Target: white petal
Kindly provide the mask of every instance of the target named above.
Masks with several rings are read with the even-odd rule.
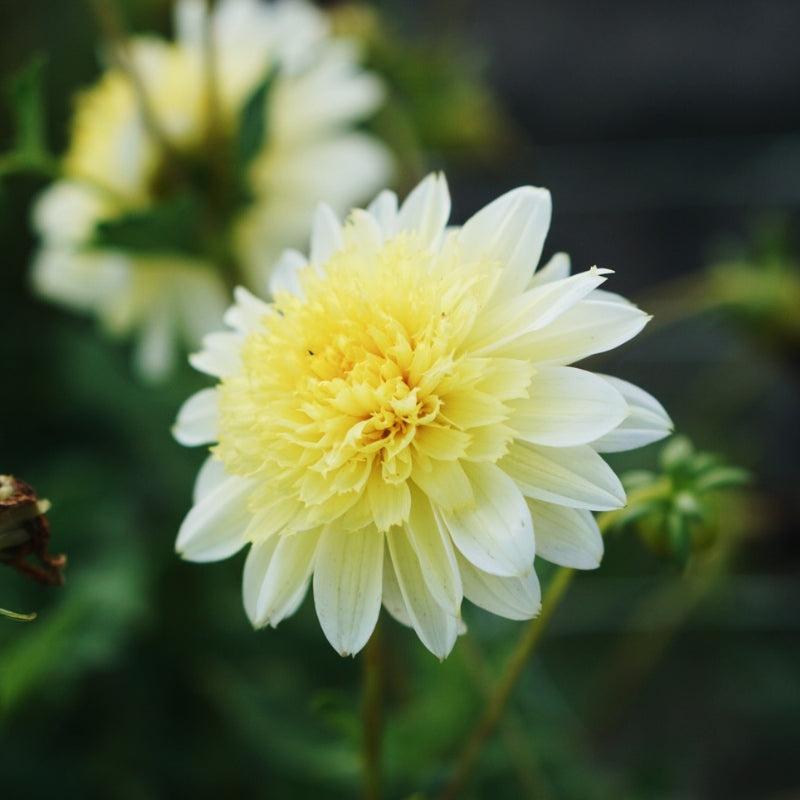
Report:
[[[537,556],[562,566],[580,569],[593,569],[599,566],[604,550],[603,539],[594,517],[588,510],[565,507],[533,500],[529,500],[529,506],[533,517],[537,540]]]
[[[270,306],[243,287],[239,285],[234,291],[235,302],[225,313],[224,320],[226,324],[240,333],[246,334],[257,328],[261,324],[263,317],[271,312]]]
[[[434,599],[423,576],[419,561],[404,529],[393,528],[387,534],[387,541],[395,573],[412,625],[425,646],[441,659],[445,658],[452,649],[458,634],[457,617],[445,612]]]
[[[383,233],[384,238],[388,238],[396,234],[397,226],[398,199],[396,194],[389,190],[383,190],[367,208],[367,211],[375,218]]]
[[[459,551],[478,568],[495,575],[525,575],[531,568],[535,553],[534,533],[529,510],[522,495],[513,480],[494,464],[476,463],[463,465],[472,485],[476,506],[453,511],[436,509],[437,517],[446,527]]]
[[[331,645],[342,655],[352,655],[360,651],[371,636],[378,618],[381,602],[384,537],[372,525],[358,531],[342,531],[328,528],[323,533],[318,547],[313,582],[315,606],[322,629]]]
[[[495,291],[495,296],[513,297],[522,292],[529,282],[539,260],[550,222],[551,214],[551,199],[548,190],[524,185],[501,196],[478,212],[466,222],[457,237],[463,253],[469,254],[477,259],[482,256],[501,263],[503,270]]]
[[[253,557],[250,580],[245,579],[245,603],[249,618],[254,626],[259,627],[268,624],[274,627],[283,619],[293,613],[301,603],[307,591],[320,534],[318,530],[273,537],[265,542],[254,544],[245,567],[246,577],[249,563]],[[260,573],[260,585],[256,584]],[[270,556],[261,555],[262,550]]]
[[[528,398],[509,402],[515,412],[509,423],[517,432],[518,438],[532,443],[553,446],[568,446],[590,443],[618,426],[628,413],[628,407],[621,393],[607,381],[587,371],[570,367],[553,366],[537,370],[528,387]]]
[[[228,478],[199,500],[190,510],[180,527],[175,548],[185,559],[200,562],[220,560],[233,555],[246,543],[243,534],[251,518],[247,503],[247,499],[253,487],[253,482],[233,475]]]
[[[638,387],[620,379],[609,376],[601,376],[620,392],[628,404],[629,412],[627,416],[618,427],[592,443],[593,448],[600,452],[617,452],[641,447],[664,438],[672,432],[673,424],[663,406],[650,394]]]
[[[165,295],[149,309],[140,330],[134,353],[134,364],[136,370],[143,379],[150,381],[158,381],[166,377],[174,366],[176,345],[176,336],[173,326],[171,311]]]
[[[449,218],[451,205],[449,191],[444,175],[439,173],[429,175],[415,187],[403,203],[398,214],[397,230],[416,231],[421,237],[426,247],[439,241]]]
[[[200,0],[179,0],[174,9],[174,19],[175,37],[179,44],[188,48],[202,48],[204,44],[206,17],[206,4]]]
[[[388,613],[402,625],[414,628],[392,565],[389,551],[387,547],[384,554],[383,584],[382,591],[382,602]]]
[[[263,541],[257,542],[252,545],[246,559],[243,574],[243,601],[246,613],[251,623],[256,627],[260,626],[258,614],[258,601],[261,594],[265,578],[280,537],[273,537]]]
[[[114,214],[114,205],[102,192],[97,190],[91,185],[69,180],[61,180],[52,184],[38,196],[32,210],[32,219],[34,227],[48,244],[72,245],[79,247],[92,237],[95,226],[99,220]]]
[[[235,374],[239,371],[241,365],[240,358],[240,351],[243,340],[240,334],[224,332],[215,332],[204,337],[202,350],[189,356],[190,363],[197,370],[216,377],[224,377]]]
[[[515,482],[524,495],[528,497],[570,507],[603,510],[618,508],[625,504],[625,492],[616,474],[589,445],[556,448],[515,442],[499,465]]]
[[[540,331],[577,304],[606,280],[607,270],[594,269],[558,281],[548,282],[527,291],[520,295],[496,304],[481,315],[469,337],[467,344],[473,353],[492,352],[536,331]]]
[[[458,616],[462,598],[462,588],[454,552],[449,537],[440,528],[435,518],[428,499],[419,491],[415,489],[412,493],[411,511],[406,526],[410,544],[419,559],[421,569],[429,590],[438,604],[451,615]]]
[[[269,286],[270,294],[274,296],[279,291],[286,291],[298,297],[303,297],[301,285],[299,279],[299,271],[308,265],[308,261],[298,250],[288,249],[282,255],[274,267],[269,280]]]
[[[193,503],[197,503],[231,476],[225,470],[225,466],[221,459],[213,455],[209,455],[206,459],[201,467],[195,480],[193,491]]]
[[[201,445],[216,442],[219,409],[216,389],[204,389],[191,396],[183,405],[178,413],[177,419],[172,429],[173,436],[179,443],[188,446]]]
[[[539,363],[556,363],[567,364],[594,354],[607,351],[629,340],[643,328],[651,317],[632,305],[595,299],[591,296],[582,300],[545,327],[521,337],[498,350],[498,354],[510,357],[524,357]]]
[[[310,261],[317,265],[323,265],[336,252],[344,248],[341,225],[334,212],[327,204],[320,204],[317,208],[314,215],[310,249]]]
[[[571,272],[571,261],[569,255],[563,252],[558,252],[553,255],[546,264],[536,270],[528,286],[530,288],[554,281],[562,280],[570,276]]]
[[[530,619],[538,614],[541,606],[541,592],[538,577],[532,567],[527,575],[521,577],[511,576],[507,577],[492,575],[478,569],[462,556],[457,556],[464,586],[465,597],[476,605],[502,617],[514,620]]]

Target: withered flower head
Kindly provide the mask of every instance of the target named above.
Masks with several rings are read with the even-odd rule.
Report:
[[[63,585],[63,568],[67,560],[64,555],[52,556],[47,551],[50,534],[49,524],[45,516],[50,506],[49,501],[38,497],[34,489],[26,483],[10,475],[0,475],[0,564],[7,564],[24,575],[44,585]],[[27,560],[31,555],[38,563]]]

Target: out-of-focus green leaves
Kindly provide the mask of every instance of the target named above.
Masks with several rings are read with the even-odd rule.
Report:
[[[234,155],[237,174],[242,190],[246,190],[246,182],[245,178],[247,170],[254,157],[262,150],[265,139],[268,134],[269,122],[268,118],[269,104],[269,96],[277,74],[276,69],[270,69],[246,101],[241,112],[234,145]]]
[[[789,234],[790,225],[784,221],[763,222],[757,231],[750,246],[736,257],[724,259],[708,268],[708,291],[711,297],[739,324],[755,339],[786,357],[794,364],[800,366],[800,265]]]
[[[368,66],[381,74],[389,89],[387,100],[371,124],[378,134],[387,141],[398,156],[404,168],[401,172],[413,183],[417,174],[427,169],[426,160],[431,154],[446,154],[449,161],[475,163],[501,159],[509,150],[508,145],[519,140],[520,134],[492,90],[485,76],[487,61],[472,44],[455,34],[428,39],[406,33],[365,2],[346,2],[338,5],[333,11],[334,23],[338,32],[355,38],[365,47]]]
[[[13,114],[16,129],[14,142],[10,150],[0,156],[0,178],[11,173],[28,171],[52,174],[57,169],[55,160],[49,151],[46,143],[43,89],[43,74],[45,66],[45,58],[39,55],[32,58],[30,62],[19,70],[17,74],[8,80],[6,87],[6,95]]]
[[[745,470],[725,464],[719,456],[706,452],[697,452],[689,439],[683,436],[675,436],[666,443],[660,453],[659,472],[639,470],[622,475],[622,481],[628,493],[628,503],[625,508],[603,515],[608,530],[619,530],[631,526],[655,552],[675,560],[681,565],[685,565],[693,553],[706,549],[715,543],[720,532],[720,492],[745,485],[749,480],[749,473]]]
[[[92,245],[97,247],[123,250],[136,253],[198,254],[201,240],[201,206],[198,198],[187,192],[182,192],[171,199],[143,210],[132,211],[121,216],[101,221],[95,228]]]

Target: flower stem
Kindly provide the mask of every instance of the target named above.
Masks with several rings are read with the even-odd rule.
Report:
[[[0,615],[17,621],[26,622],[33,621],[36,617],[36,613],[25,614],[11,611],[6,609],[0,608]]]
[[[383,725],[382,698],[383,694],[383,656],[379,630],[377,625],[364,650],[363,663],[363,686],[364,698],[363,721],[364,800],[379,800],[381,793],[381,760]]]
[[[499,721],[502,715],[525,665],[532,654],[569,585],[574,575],[575,570],[561,566],[548,586],[539,615],[530,621],[493,692],[489,695],[483,716],[473,730],[461,753],[452,776],[437,796],[437,800],[452,800],[459,797],[476,763],[481,749]],[[628,493],[627,507],[598,515],[597,524],[603,536],[609,531],[626,508],[650,496],[655,490],[650,486]]]
[[[461,796],[464,787],[475,765],[481,749],[500,719],[525,665],[536,646],[574,575],[574,569],[561,567],[553,577],[543,601],[540,614],[529,623],[499,682],[490,696],[483,716],[475,727],[462,751],[453,775],[438,796],[439,800],[451,800]]]

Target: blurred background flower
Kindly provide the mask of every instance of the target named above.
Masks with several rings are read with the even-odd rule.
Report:
[[[358,8],[349,34],[364,40],[364,68],[380,74],[385,96],[374,117],[356,127],[388,142],[397,160],[396,186],[404,191],[430,169],[446,168],[454,200],[452,219],[459,224],[492,198],[523,182],[550,188],[556,211],[543,257],[567,247],[577,272],[592,266],[616,269],[613,287],[655,316],[637,340],[585,367],[623,377],[657,396],[698,454],[712,452],[752,475],[748,487],[710,493],[717,540],[680,567],[627,533],[607,537],[603,567],[575,578],[517,689],[512,707],[464,796],[593,800],[789,800],[800,787],[799,739],[800,475],[794,291],[800,199],[800,53],[796,43],[800,9],[794,0],[616,3],[437,0],[416,4],[385,0]],[[1,569],[0,607],[39,614],[33,623],[0,625],[0,732],[4,793],[32,798],[218,796],[343,798],[361,795],[357,670],[323,643],[312,609],[301,608],[289,626],[256,635],[241,611],[241,556],[203,570],[174,558],[174,535],[188,504],[201,455],[176,445],[167,434],[182,400],[205,384],[179,358],[172,380],[155,389],[132,380],[125,352],[97,336],[90,322],[43,302],[29,290],[30,262],[39,244],[30,222],[32,200],[46,188],[41,177],[13,174],[2,182],[0,225],[4,254],[0,315],[3,325],[0,445],[6,464],[49,496],[56,551],[69,553],[68,583],[55,591]],[[389,712],[384,775],[388,797],[434,792],[520,627],[467,608],[469,632],[441,665],[390,620],[383,627]],[[28,131],[46,112],[45,140],[62,153],[76,91],[97,85],[97,22],[83,3],[0,3],[2,75],[12,77],[38,52],[46,57],[41,103],[23,106]],[[19,104],[2,107],[0,170],[58,169],[35,136],[18,137]],[[175,4],[166,0],[119,0],[126,27],[171,41]],[[645,470],[661,481],[660,446],[608,456],[618,473]],[[327,2],[338,22],[353,6]],[[536,567],[544,587],[551,577],[544,562]]]
[[[379,107],[384,92],[376,76],[359,69],[356,42],[330,36],[328,18],[304,0],[284,0],[270,5],[251,0],[221,0],[210,13],[202,0],[181,0],[175,6],[175,42],[149,36],[123,37],[111,5],[95,4],[107,34],[104,49],[107,68],[95,85],[79,92],[60,179],[45,191],[34,208],[34,224],[43,242],[33,268],[34,287],[44,297],[96,315],[110,333],[137,337],[136,364],[143,376],[160,377],[173,366],[177,345],[198,346],[201,335],[219,323],[232,287],[240,283],[265,292],[272,264],[285,247],[303,245],[314,206],[323,198],[340,211],[367,198],[387,182],[391,172],[391,154],[377,139],[352,128]]]

